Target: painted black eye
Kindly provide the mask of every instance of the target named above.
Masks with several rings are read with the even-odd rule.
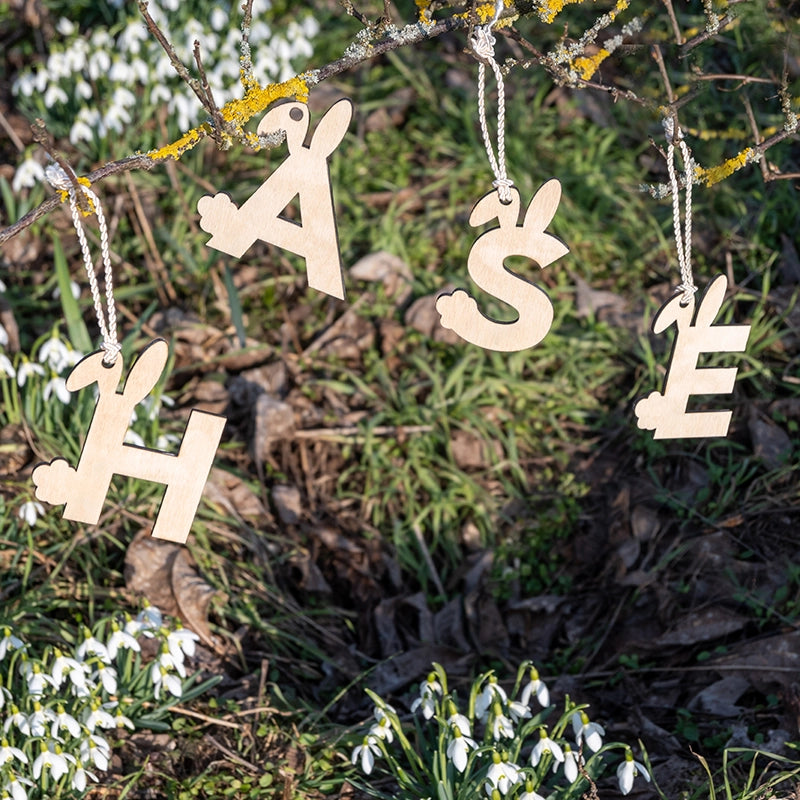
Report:
[[[289,114],[290,118],[294,121],[299,121],[303,118],[303,114],[302,109],[298,108],[299,107],[295,107],[290,110]]]

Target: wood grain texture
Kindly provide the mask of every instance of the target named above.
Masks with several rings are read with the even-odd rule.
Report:
[[[727,290],[727,277],[719,274],[709,285],[695,314],[695,297],[685,306],[681,305],[682,294],[671,298],[658,312],[653,323],[653,332],[659,334],[675,323],[677,329],[663,392],[653,392],[636,403],[634,410],[640,428],[654,431],[654,439],[722,437],[727,435],[732,415],[732,410],[687,412],[690,395],[730,394],[734,389],[737,367],[718,368],[698,368],[697,362],[700,353],[727,352],[741,352],[745,350],[750,331],[750,325],[713,325],[714,320],[720,309]]]
[[[32,475],[37,499],[53,504],[65,504],[64,519],[91,524],[98,522],[113,475],[118,474],[167,485],[152,533],[154,537],[179,542],[186,541],[226,420],[218,415],[195,410],[191,411],[178,455],[124,443],[134,407],[148,395],[159,379],[168,358],[168,345],[163,339],[157,339],[145,348],[130,370],[122,392],[117,391],[123,368],[121,356],[110,367],[103,364],[103,351],[92,353],[77,364],[67,379],[67,388],[72,392],[97,382],[99,390],[98,399],[77,468],[72,468],[63,457],[37,466]]]
[[[487,317],[479,310],[477,302],[468,292],[459,289],[439,296],[436,303],[443,327],[452,329],[465,340],[487,349],[506,352],[523,350],[538,344],[550,329],[553,318],[553,306],[545,292],[530,282],[508,270],[504,265],[505,258],[516,255],[531,258],[542,269],[570,251],[556,236],[545,232],[557,209],[561,194],[561,186],[558,180],[552,179],[541,187],[529,204],[523,223],[519,226],[520,198],[517,188],[511,187],[511,201],[507,204],[502,203],[496,190],[484,196],[475,206],[470,217],[470,225],[479,226],[497,218],[500,225],[481,234],[470,249],[467,266],[470,276],[481,289],[515,308],[519,318],[511,322],[502,322]]]
[[[345,135],[353,113],[352,102],[345,98],[332,105],[318,124],[309,145],[305,144],[310,118],[308,107],[300,102],[285,103],[269,111],[258,125],[258,134],[285,130],[289,155],[242,206],[238,208],[227,194],[206,195],[198,201],[201,228],[212,235],[208,245],[238,258],[258,239],[305,257],[309,287],[343,300],[345,292],[329,169],[327,159]],[[301,220],[300,224],[279,216],[296,195],[299,201]]]

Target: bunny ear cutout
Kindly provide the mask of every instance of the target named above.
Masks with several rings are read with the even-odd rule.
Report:
[[[530,225],[533,230],[543,231],[549,226],[558,208],[562,192],[560,181],[554,177],[542,185],[529,204],[523,225],[526,229]]]
[[[156,384],[163,370],[167,360],[169,351],[167,343],[164,339],[154,339],[142,352],[131,367],[126,380],[123,393],[128,401],[133,405],[145,398]]]
[[[681,306],[681,300],[683,295],[676,295],[666,302],[656,314],[653,320],[652,327],[653,334],[659,334],[666,330],[669,326],[676,322],[678,323],[678,327],[691,327],[695,304],[694,298],[685,306]]]
[[[314,153],[327,158],[336,148],[344,137],[353,115],[353,102],[348,98],[343,98],[331,106],[316,126],[311,142],[310,147]]]
[[[307,105],[299,102],[293,101],[280,104],[270,109],[260,121],[257,127],[257,135],[264,135],[283,130],[289,135],[289,128],[295,128],[302,132],[301,139],[305,137],[308,128],[310,116]]]
[[[121,377],[123,366],[123,359],[119,356],[111,366],[103,363],[105,352],[101,350],[90,354],[77,363],[64,383],[69,391],[76,391],[97,382],[101,393],[108,393],[116,391]]]
[[[716,277],[707,288],[703,296],[698,309],[695,325],[698,327],[708,327],[712,326],[724,300],[728,285],[726,275],[722,274]]]
[[[520,196],[517,188],[511,185],[510,190],[511,200],[507,203],[502,203],[497,190],[493,189],[477,201],[470,214],[469,222],[471,226],[478,227],[497,218],[502,227],[515,228],[519,217],[520,201]]]

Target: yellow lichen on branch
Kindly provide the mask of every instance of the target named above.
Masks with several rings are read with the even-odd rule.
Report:
[[[494,18],[495,10],[495,3],[484,3],[475,7],[475,12],[479,19],[481,24],[487,24]],[[468,19],[470,11],[453,15],[453,19]],[[513,8],[513,0],[504,0],[504,8]],[[505,24],[510,24],[510,20],[498,22],[498,27],[502,27]]]
[[[573,64],[574,69],[578,72],[580,77],[584,80],[589,80],[594,74],[605,59],[611,55],[611,52],[602,47],[595,55],[576,58]]]
[[[307,102],[309,89],[307,84],[302,76],[296,76],[282,83],[272,84],[262,87],[256,82],[248,88],[243,98],[231,101],[225,104],[220,111],[223,119],[234,124],[237,128],[241,128],[254,116],[264,110],[275,100],[292,97],[302,102]]]
[[[430,0],[415,0],[417,6],[419,10],[418,17],[419,22],[425,25],[431,24],[433,20],[431,18],[430,13]]]
[[[725,179],[729,176],[754,160],[756,156],[756,149],[748,147],[741,151],[735,156],[716,166],[706,169],[699,166],[695,166],[695,177],[709,187]]]
[[[261,87],[257,81],[247,81],[245,94],[242,98],[230,101],[220,109],[221,118],[227,123],[231,124],[236,133],[252,145],[254,137],[243,130],[245,124],[256,115],[263,111],[273,102],[279,99],[292,97],[302,102],[307,102],[309,88],[302,76],[296,76],[284,82]],[[177,160],[186,152],[198,144],[201,140],[212,133],[212,127],[207,121],[181,136],[178,140],[147,154],[151,159],[158,160],[170,158]],[[225,131],[219,131],[222,136],[229,136]]]

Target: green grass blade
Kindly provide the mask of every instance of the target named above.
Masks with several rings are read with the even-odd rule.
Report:
[[[92,342],[82,316],[77,302],[72,293],[70,283],[70,276],[65,254],[58,238],[53,236],[53,251],[54,263],[60,294],[60,299],[70,341],[74,347],[84,353],[88,353],[93,349]]]

